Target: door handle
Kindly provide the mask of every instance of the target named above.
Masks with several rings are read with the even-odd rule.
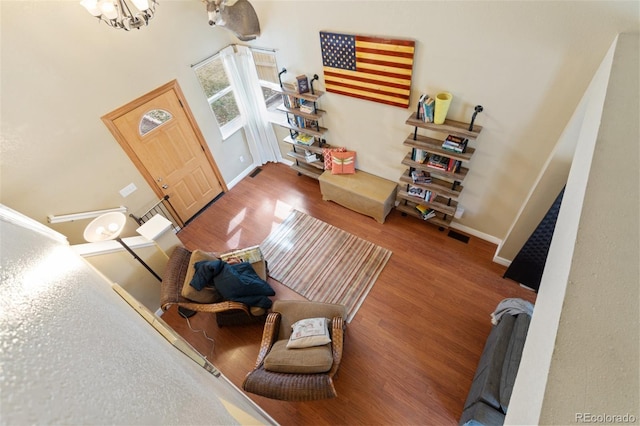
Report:
[[[169,187],[167,186],[169,185],[166,184],[162,185],[163,190],[164,189],[167,189]]]

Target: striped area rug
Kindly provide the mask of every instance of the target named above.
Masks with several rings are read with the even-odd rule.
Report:
[[[392,252],[331,225],[295,210],[259,245],[268,264],[269,275],[276,280],[312,301],[343,304],[347,307],[347,322],[351,321],[389,259]]]

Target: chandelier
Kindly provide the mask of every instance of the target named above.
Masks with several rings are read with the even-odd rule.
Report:
[[[157,0],[129,0],[135,7],[130,7],[126,0],[83,0],[79,3],[88,10],[88,12],[111,27],[116,28],[123,29],[127,31],[131,29],[139,29],[143,26],[148,25],[149,20],[154,17]]]

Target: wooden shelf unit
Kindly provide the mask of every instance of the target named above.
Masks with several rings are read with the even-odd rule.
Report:
[[[319,120],[327,112],[323,110],[318,110],[314,113],[307,113],[300,110],[300,108],[288,108],[283,105],[276,106],[279,111],[291,114],[301,116],[308,119]]]
[[[316,129],[312,128],[300,127],[287,122],[283,122],[281,123],[277,123],[281,126],[289,129],[292,131],[300,133],[304,133],[310,135],[315,137],[313,138],[322,138],[328,129],[320,126]]]
[[[289,89],[285,87],[281,87],[273,89],[273,90],[284,95],[288,95],[293,96],[297,98],[307,100],[312,102],[316,102],[323,96],[325,92],[321,91],[315,90],[313,94],[310,92],[300,94],[296,91],[292,89]]]
[[[443,229],[449,227],[454,216],[458,205],[458,199],[463,189],[462,183],[469,171],[468,164],[476,150],[468,145],[463,154],[442,148],[442,144],[448,135],[456,136],[475,141],[483,127],[475,125],[473,130],[469,130],[469,123],[447,120],[442,124],[427,123],[417,118],[417,114],[413,113],[404,123],[414,127],[414,131],[404,140],[403,145],[412,149],[401,162],[408,167],[399,180],[399,188],[396,200],[398,204],[396,208],[405,215],[411,216],[422,219],[422,215],[415,207],[421,205],[431,209],[435,212],[437,216],[424,220]],[[455,172],[444,170],[414,160],[416,150],[425,151],[429,157],[433,155],[449,158],[460,162],[460,166]],[[430,202],[408,193],[410,186],[421,188],[436,195]],[[410,173],[415,170],[428,172],[431,176],[431,183],[414,183]],[[439,134],[438,138],[417,133],[420,129]]]
[[[324,170],[323,148],[331,147],[324,141],[324,137],[328,129],[324,127],[320,126],[319,122],[327,112],[317,108],[317,102],[324,93],[316,90],[314,94],[310,93],[299,94],[294,90],[290,90],[285,87],[275,90],[282,94],[283,99],[283,103],[276,108],[285,114],[286,119],[275,123],[288,129],[290,134],[282,140],[292,146],[292,150],[287,153],[287,156],[293,159],[294,163],[291,167],[298,172],[298,175],[304,175],[317,180]],[[314,113],[303,112],[298,105],[291,105],[290,99],[311,101],[313,104]],[[308,145],[297,142],[295,138],[299,134],[304,134],[312,136],[314,140],[312,144]],[[313,127],[300,127],[297,117],[307,120],[315,121],[316,125]],[[305,150],[315,154],[319,160],[310,162],[306,160]]]

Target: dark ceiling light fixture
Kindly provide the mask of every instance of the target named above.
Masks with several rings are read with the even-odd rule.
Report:
[[[155,9],[158,2],[155,0],[128,0],[133,6],[128,5],[127,0],[83,0],[79,3],[88,10],[89,13],[113,28],[122,29],[126,31],[133,29],[139,29],[144,26],[147,26],[149,22],[155,15]]]

